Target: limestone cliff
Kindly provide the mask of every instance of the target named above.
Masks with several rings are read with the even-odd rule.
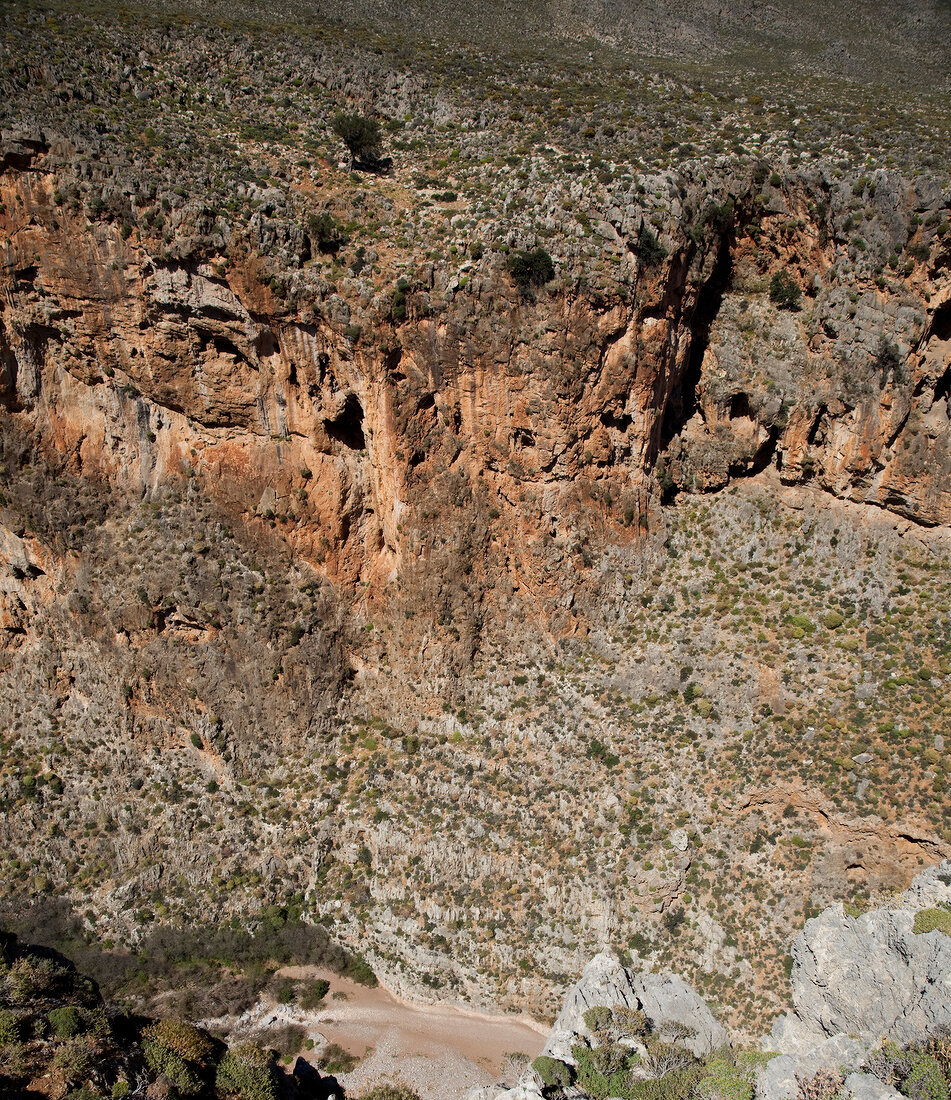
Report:
[[[579,629],[566,604],[577,581],[578,554],[552,552],[551,540],[577,546],[590,537],[624,543],[659,527],[659,496],[683,486],[708,491],[772,466],[787,483],[811,479],[829,493],[896,511],[922,525],[951,522],[949,238],[936,238],[899,272],[873,278],[869,252],[895,255],[917,223],[947,221],[947,198],[933,186],[884,173],[859,183],[791,170],[761,193],[762,179],[723,174],[703,184],[688,171],[649,181],[651,196],[674,196],[661,228],[668,255],[649,265],[635,255],[644,204],[609,211],[606,232],[628,246],[625,276],[609,291],[566,285],[524,294],[508,280],[501,257],[490,254],[471,266],[464,283],[425,263],[414,270],[397,320],[389,295],[355,280],[291,309],[258,281],[255,255],[198,252],[176,261],[157,251],[147,235],[96,222],[53,201],[63,183],[54,150],[39,142],[10,144],[1,186],[5,289],[0,329],[8,416],[73,473],[96,478],[132,500],[189,476],[242,525],[267,530],[347,594],[366,584],[375,603],[394,582],[419,606],[435,612],[442,580],[464,573],[477,589],[502,582],[527,593],[556,634]],[[780,309],[765,291],[777,271],[805,290],[801,309]],[[870,243],[858,254],[841,224],[856,201],[864,206]],[[472,645],[477,616],[463,627]]]

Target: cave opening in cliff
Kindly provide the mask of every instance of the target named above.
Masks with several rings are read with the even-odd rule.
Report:
[[[732,257],[728,237],[722,237],[712,274],[700,290],[690,323],[690,346],[687,364],[682,376],[671,392],[666,404],[661,432],[660,451],[665,451],[698,409],[697,393],[700,381],[703,361],[709,342],[711,327],[719,312],[724,294],[729,287],[732,277]]]
[[[951,340],[951,300],[941,304],[936,310],[933,317],[930,330],[931,336],[943,341],[947,341]]]
[[[324,426],[329,437],[351,450],[364,450],[367,445],[363,428],[364,413],[359,399],[352,393],[347,396],[343,408],[334,419],[324,419]]]

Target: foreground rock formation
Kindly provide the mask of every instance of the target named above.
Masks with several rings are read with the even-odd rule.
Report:
[[[917,875],[910,888],[887,907],[852,918],[839,909],[830,909],[810,922],[791,945],[793,1011],[777,1020],[763,1046],[781,1054],[764,1069],[759,1092],[770,1100],[796,1096],[799,1078],[811,1078],[819,1071],[835,1071],[842,1065],[858,1067],[886,1040],[903,1047],[924,1042],[930,1037],[948,1035],[951,1026],[951,861]],[[921,931],[919,913],[945,914],[944,930]],[[854,1080],[855,1075],[846,1078],[846,1087],[865,1092],[870,1082]]]
[[[923,1051],[933,1037],[946,1041],[951,1032],[951,860],[922,872],[891,906],[851,918],[837,906],[810,920],[792,944],[792,1011],[778,1019],[762,1044],[764,1052],[754,1084],[747,1062],[747,1085],[761,1100],[794,1100],[811,1087],[830,1097],[841,1087],[856,1097],[883,1099],[901,1094],[892,1084],[892,1068],[902,1050]],[[692,1085],[695,1095],[729,1096],[728,1078],[723,1076],[727,1035],[698,994],[678,977],[622,966],[614,953],[604,952],[593,959],[568,994],[541,1056],[514,1088],[473,1089],[467,1100],[530,1100],[571,1087],[573,1095],[590,1095],[579,1062],[589,1050],[606,1051],[605,1015],[618,1023],[644,1016],[620,1038],[621,1050],[645,1052],[629,1065],[627,1081],[611,1078],[619,1096],[639,1096],[638,1085],[653,1078],[662,1090],[670,1069],[650,1072],[650,1059],[639,1037],[645,1033],[683,1046],[706,1065]],[[943,1046],[945,1060],[928,1063],[939,1093],[947,1088],[950,1066]],[[732,1085],[741,1085],[744,1078],[742,1059],[734,1059]],[[671,1077],[666,1086],[671,1094],[684,1086]],[[909,1065],[921,1064],[920,1056],[905,1057]]]

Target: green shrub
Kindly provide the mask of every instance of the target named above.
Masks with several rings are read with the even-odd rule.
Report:
[[[626,1100],[693,1100],[701,1072],[699,1065],[672,1071],[659,1078],[632,1082],[626,1094]]]
[[[203,1090],[204,1082],[199,1072],[179,1055],[154,1039],[143,1038],[141,1045],[145,1063],[153,1072],[164,1074],[182,1096],[195,1096]]]
[[[86,1076],[93,1063],[91,1047],[86,1037],[77,1037],[69,1040],[56,1050],[52,1060],[53,1067],[60,1070],[67,1082],[79,1080]]]
[[[628,1070],[629,1059],[625,1048],[600,1047],[594,1050],[579,1044],[571,1049],[576,1062],[577,1085],[597,1100],[604,1100],[608,1097],[628,1097],[630,1084]]]
[[[517,286],[524,291],[530,288],[543,286],[554,278],[555,271],[553,262],[551,257],[545,249],[539,247],[531,251],[519,250],[510,256],[508,262],[508,270]]]
[[[951,937],[951,910],[940,908],[928,908],[917,912],[912,931],[917,934],[924,934],[934,931],[939,931]]]
[[[702,1076],[697,1089],[698,1100],[752,1100],[754,1092],[754,1084],[757,1068],[767,1063],[768,1056],[758,1051],[744,1052],[737,1054],[727,1050],[715,1052],[708,1057],[702,1069]]]
[[[887,381],[889,377],[898,380],[902,377],[902,361],[900,351],[894,340],[882,334],[875,357],[875,366],[880,373],[883,381]]]
[[[807,635],[811,635],[815,630],[815,626],[807,616],[800,614],[795,614],[788,617],[786,621],[790,629],[791,634],[795,639],[800,639]]]
[[[210,1064],[215,1051],[215,1042],[208,1033],[178,1018],[162,1018],[143,1030],[143,1037],[153,1041],[184,1060],[202,1066]]]
[[[538,1075],[546,1087],[553,1088],[562,1088],[570,1086],[575,1076],[572,1067],[560,1060],[542,1054],[531,1063],[533,1069]]]
[[[274,998],[276,1003],[284,1005],[289,1004],[295,1000],[295,984],[289,981],[284,981],[278,985],[274,991]]]
[[[619,1005],[615,1005],[612,1010],[612,1015],[614,1023],[621,1036],[639,1037],[645,1035],[650,1029],[650,1023],[645,1013],[638,1009],[634,1009]]]
[[[406,1085],[391,1083],[387,1082],[376,1086],[361,1096],[360,1100],[420,1100],[419,1094]]]
[[[79,1010],[73,1006],[63,1006],[51,1010],[48,1016],[49,1024],[54,1036],[61,1039],[70,1039],[82,1032],[82,1016]]]
[[[394,322],[401,322],[406,319],[407,311],[407,296],[411,285],[408,280],[404,278],[398,279],[394,290],[391,296],[391,315]]]
[[[274,1049],[283,1059],[289,1059],[303,1048],[306,1035],[304,1028],[299,1025],[291,1023],[286,1023],[267,1032],[266,1039],[268,1046]]]
[[[316,1009],[323,1001],[329,990],[329,982],[324,979],[317,979],[308,984],[298,997],[298,1003],[302,1009],[309,1010]]]
[[[348,1073],[356,1066],[358,1059],[335,1042],[329,1042],[320,1056],[320,1065],[324,1071],[331,1074]]]
[[[308,233],[319,252],[326,254],[335,254],[346,241],[340,227],[329,212],[324,211],[319,214],[311,214],[308,220]]]
[[[924,1054],[915,1054],[912,1059],[912,1067],[902,1084],[901,1091],[912,1100],[948,1100],[948,1086],[939,1064],[934,1058]]]
[[[635,249],[637,257],[647,267],[652,267],[661,263],[667,256],[667,251],[660,243],[656,234],[648,226],[644,225],[639,230]]]
[[[583,1012],[583,1020],[588,1030],[602,1042],[609,1041],[613,1021],[612,1010],[605,1006],[595,1006]]]
[[[352,954],[342,971],[343,975],[358,983],[374,989],[378,984],[378,980],[368,962],[360,954]]]
[[[790,274],[783,270],[775,273],[770,281],[769,290],[769,299],[781,309],[794,310],[798,308],[801,297],[801,290],[798,284]]]
[[[22,1018],[16,1013],[7,1009],[0,1009],[0,1047],[19,1043],[22,1037]]]
[[[676,906],[667,910],[664,914],[662,920],[665,929],[671,936],[676,937],[679,933],[680,929],[686,918],[685,909],[681,906]]]
[[[279,1093],[273,1052],[265,1050],[255,1043],[248,1042],[236,1046],[227,1052],[219,1065],[216,1078],[216,1088],[222,1092],[236,1094],[244,1100],[278,1100]]]
[[[338,112],[334,117],[331,124],[332,130],[345,144],[351,155],[351,162],[376,155],[381,141],[381,128],[377,121],[360,115]]]
[[[827,629],[834,630],[841,626],[844,621],[843,615],[837,611],[830,611],[823,617],[823,624]]]

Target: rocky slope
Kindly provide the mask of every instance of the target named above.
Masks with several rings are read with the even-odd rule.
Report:
[[[700,996],[677,975],[655,972],[635,957],[623,965],[614,950],[600,952],[569,991],[542,1052],[515,1084],[472,1088],[467,1100],[526,1100],[565,1096],[642,1100],[653,1095],[717,1098],[739,1095],[775,1100],[850,1095],[875,1100],[904,1096],[916,1100],[924,1086],[930,1096],[945,1096],[951,1075],[951,997],[951,860],[916,875],[911,887],[885,907],[851,918],[838,905],[810,921],[793,942],[791,979],[793,1010],[777,1020],[760,1053],[731,1048],[727,1034]],[[241,1096],[244,1100],[340,1096],[342,1089],[333,1076],[322,1077],[311,1061],[329,1061],[328,1051],[292,1059],[305,1033],[303,1027],[260,1029],[264,1017],[310,1021],[306,1007],[253,1012],[239,1022],[238,1034],[212,1034],[179,1017],[141,1018],[123,1013],[100,996],[95,983],[54,950],[23,945],[5,931],[0,958],[0,1082],[10,1095],[132,1095]],[[412,1100],[413,1092],[390,1083],[367,1092],[366,1097]],[[385,1066],[383,1081],[399,1080],[399,1066]],[[273,965],[273,938],[259,953]],[[287,1073],[277,1065],[275,1043],[283,1049]],[[288,981],[281,1005],[298,997]],[[316,993],[317,1004],[328,991],[325,981]]]
[[[947,1039],[951,1028],[951,861],[917,875],[910,888],[888,906],[853,918],[836,907],[811,920],[793,942],[791,979],[793,1011],[779,1018],[762,1044],[764,1054],[758,1057],[727,1052],[727,1036],[697,993],[676,976],[640,970],[639,959],[624,967],[612,952],[603,952],[588,964],[579,982],[570,990],[544,1050],[515,1086],[470,1090],[469,1100],[518,1100],[558,1094],[633,1097],[657,1094],[644,1088],[653,1084],[661,1095],[729,1096],[738,1094],[781,1100],[809,1095],[877,1097],[915,1096],[925,1080],[934,1095],[945,1095],[951,1074]],[[672,1051],[679,1049],[683,1060],[675,1067]],[[682,1074],[690,1067],[695,1077],[685,1082]]]
[[[808,908],[905,885],[923,862],[947,853],[948,524],[951,519],[951,192],[931,153],[946,146],[944,115],[915,112],[870,147],[879,99],[863,88],[827,89],[824,115],[787,85],[747,98],[728,74],[674,80],[666,70],[499,69],[478,54],[419,49],[408,66],[393,41],[358,47],[325,28],[286,42],[265,67],[260,30],[203,24],[202,34],[147,15],[141,32],[66,10],[22,10],[7,31],[0,182],[3,495],[0,503],[4,840],[8,895],[59,893],[115,936],[210,910],[235,918],[288,899],[363,944],[393,981],[550,1010],[582,958],[607,935],[691,967],[736,1012],[755,961],[764,963],[747,1029],[777,1008],[784,940]],[[338,108],[372,110],[389,120],[390,176],[354,175],[327,125]],[[557,271],[547,286],[518,286],[511,256],[544,245]],[[672,103],[689,124],[675,140],[663,120]],[[823,135],[832,116],[850,138]]]

